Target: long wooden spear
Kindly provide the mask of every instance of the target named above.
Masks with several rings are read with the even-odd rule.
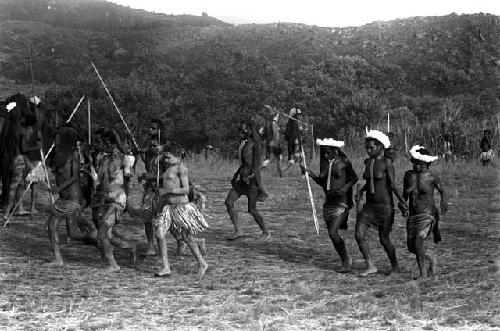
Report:
[[[134,144],[138,151],[139,147],[134,138],[131,131],[128,126],[123,117],[122,114],[119,109],[114,100],[103,79],[99,73],[98,70],[92,61],[90,61],[91,64],[102,84],[110,99],[112,103],[119,115],[122,121]]]
[[[290,116],[287,114],[280,111],[275,108],[268,105],[265,105],[266,108],[284,116],[288,118],[298,122],[308,127],[311,125],[307,123],[295,118]]]
[[[83,95],[72,112],[69,117],[67,121],[65,122],[68,123],[72,120],[72,119],[79,107],[85,97],[85,95]]]
[[[11,218],[14,213],[20,205],[21,204],[24,197],[29,190],[33,182],[32,178],[27,187],[16,204],[12,210],[9,214],[7,219],[3,226],[4,227],[6,227],[10,221]],[[42,161],[42,165],[45,167],[45,161],[48,157],[52,151],[55,145],[53,143],[46,155],[43,158],[43,151],[41,150]],[[54,201],[54,199],[50,191],[50,184],[48,181],[48,174],[45,168],[44,167],[45,173],[45,177],[47,181],[47,186],[49,187],[49,191],[51,195],[51,200]]]
[[[319,227],[316,210],[314,202],[314,200],[310,183],[309,176],[306,170],[306,174],[305,174],[308,191],[310,201],[312,209],[312,214],[316,231],[317,234],[319,234]],[[305,155],[302,143],[300,141],[301,148],[301,152],[303,165],[305,169],[307,169],[307,167],[305,159]]]

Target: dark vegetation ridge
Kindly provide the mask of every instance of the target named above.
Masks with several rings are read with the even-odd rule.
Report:
[[[405,126],[410,137],[430,137],[442,121],[457,132],[457,138],[464,149],[471,149],[478,137],[473,136],[470,141],[472,123],[480,123],[471,133],[478,136],[480,126],[491,123],[499,109],[500,17],[488,14],[460,15],[452,14],[440,17],[416,17],[385,22],[377,22],[354,28],[329,28],[287,23],[267,24],[230,25],[209,16],[177,16],[150,13],[99,0],[0,0],[0,79],[4,82],[29,83],[27,48],[29,42],[33,56],[34,74],[37,84],[47,86],[44,100],[47,113],[54,108],[63,114],[74,106],[83,93],[91,97],[96,119],[104,124],[117,123],[117,118],[88,62],[92,59],[101,71],[129,123],[138,128],[156,114],[168,121],[170,139],[181,139],[185,147],[199,147],[207,143],[226,148],[239,118],[252,114],[258,121],[264,112],[262,104],[269,103],[285,110],[295,105],[304,109],[307,121],[314,123],[317,136],[333,135],[349,140],[368,125],[373,127],[389,113],[401,132]]]

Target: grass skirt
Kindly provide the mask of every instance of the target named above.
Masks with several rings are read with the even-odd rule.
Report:
[[[81,203],[74,201],[67,200],[59,198],[53,203],[51,210],[52,214],[58,217],[66,217],[81,213],[83,206]]]
[[[179,232],[185,232],[193,234],[204,231],[209,227],[203,215],[193,203],[189,202],[187,203],[172,205],[166,204],[158,215],[153,221],[153,225],[155,229],[160,226],[163,226],[167,229]]]
[[[41,162],[40,161],[36,161],[33,167],[29,172],[26,178],[26,181],[29,182],[35,183],[44,182],[45,180],[45,173]]]

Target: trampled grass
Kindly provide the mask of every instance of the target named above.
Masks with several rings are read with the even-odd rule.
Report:
[[[224,238],[233,230],[225,209],[224,200],[230,187],[229,179],[237,168],[237,163],[213,158],[209,160],[198,158],[188,162],[191,176],[207,191],[210,229],[201,235],[206,238],[208,251],[207,261],[212,268],[201,283],[195,279],[196,263],[191,255],[176,256],[174,240],[168,240],[173,274],[168,278],[154,278],[155,258],[140,259],[135,266],[130,265],[125,252],[114,250],[122,271],[108,276],[101,273],[103,267],[96,248],[73,242],[67,244],[64,229],[60,229],[66,267],[49,269],[42,264],[52,257],[45,224],[47,215],[43,213],[33,218],[15,218],[9,227],[0,229],[0,329],[47,330],[140,330],[144,329],[201,330],[436,330],[494,330],[500,328],[499,276],[500,256],[499,244],[500,200],[497,169],[480,167],[475,163],[436,164],[433,168],[441,177],[450,196],[450,210],[441,223],[443,242],[435,246],[430,239],[426,244],[438,255],[438,271],[434,278],[418,281],[412,279],[418,272],[414,257],[406,251],[404,218],[397,212],[392,236],[402,268],[401,275],[387,275],[390,266],[374,232],[369,232],[369,240],[379,273],[371,277],[361,278],[357,276],[362,269],[361,256],[354,240],[354,211],[350,214],[349,229],[343,234],[350,254],[356,261],[351,274],[339,274],[340,261],[328,238],[321,215],[323,194],[319,187],[313,187],[320,225],[320,235],[315,234],[305,182],[296,167],[287,171],[284,178],[276,178],[273,166],[262,173],[271,197],[259,206],[272,232],[272,241],[257,240],[258,228],[246,211],[246,199],[242,198],[237,205],[248,237],[231,243]],[[139,241],[139,250],[145,250],[145,239],[141,222],[126,217],[123,226],[126,232]],[[411,166],[405,159],[396,162],[398,184],[402,182],[402,173]],[[137,203],[141,193],[140,185],[134,183],[132,199]],[[362,158],[352,160],[358,174],[362,172]],[[42,203],[48,203],[48,196],[42,195]]]

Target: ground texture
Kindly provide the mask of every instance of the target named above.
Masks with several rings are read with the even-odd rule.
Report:
[[[246,198],[241,198],[238,207],[248,237],[232,242],[225,239],[232,229],[224,204],[233,168],[214,165],[193,172],[192,177],[207,190],[210,229],[199,236],[206,238],[210,269],[201,283],[195,278],[196,264],[191,254],[176,255],[174,240],[168,241],[173,274],[170,278],[155,278],[155,258],[140,258],[135,266],[130,263],[126,252],[116,250],[115,255],[123,270],[111,275],[102,275],[103,266],[96,248],[72,241],[67,243],[65,229],[61,227],[62,252],[66,265],[61,268],[49,268],[43,265],[52,255],[46,229],[47,214],[43,212],[36,216],[14,218],[8,227],[0,229],[0,329],[47,330],[140,330],[144,329],[207,330],[364,330],[500,330],[499,250],[500,236],[500,191],[496,169],[485,170],[471,164],[439,165],[434,169],[441,175],[450,195],[450,210],[441,223],[443,241],[439,245],[427,244],[438,256],[438,274],[427,280],[412,280],[419,273],[414,257],[406,251],[404,219],[397,212],[392,238],[396,245],[402,271],[401,275],[388,275],[390,264],[373,231],[369,233],[370,244],[379,273],[367,278],[357,277],[362,268],[361,257],[354,240],[354,211],[350,213],[349,228],[344,234],[349,253],[355,258],[354,271],[349,274],[339,273],[340,261],[329,240],[321,216],[323,194],[317,187],[313,187],[320,223],[320,235],[315,234],[305,182],[296,169],[290,169],[284,178],[275,178],[272,169],[264,173],[270,195],[269,199],[259,206],[271,230],[273,240],[265,241],[258,239],[258,228],[246,212]],[[145,238],[141,222],[125,217],[123,229],[139,242],[139,252],[145,250]],[[141,193],[141,187],[135,182],[132,197],[137,204]],[[409,165],[403,162],[397,180],[401,182],[401,171]],[[48,203],[48,196],[42,195],[41,203]]]

